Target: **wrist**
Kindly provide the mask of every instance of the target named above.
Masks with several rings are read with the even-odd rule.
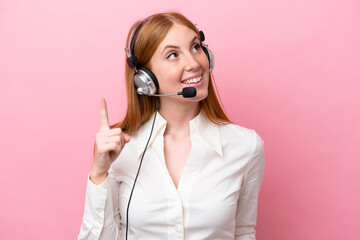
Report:
[[[92,182],[97,185],[105,181],[107,177],[108,173],[107,171],[105,172],[103,172],[99,171],[101,172],[92,169],[90,173],[90,176],[89,177]]]

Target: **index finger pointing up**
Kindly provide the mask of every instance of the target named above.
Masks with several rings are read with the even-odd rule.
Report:
[[[109,126],[108,115],[106,102],[104,98],[101,98],[100,107],[100,130],[109,129]]]

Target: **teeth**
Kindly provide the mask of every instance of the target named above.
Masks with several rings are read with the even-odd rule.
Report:
[[[182,83],[187,84],[191,84],[199,82],[202,78],[200,75],[199,77],[187,80],[182,82]]]

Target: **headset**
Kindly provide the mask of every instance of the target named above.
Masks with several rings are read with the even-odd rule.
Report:
[[[137,27],[134,32],[130,44],[130,52],[128,48],[124,48],[127,55],[127,63],[129,67],[133,69],[134,73],[134,83],[136,87],[136,90],[139,95],[143,95],[159,97],[166,96],[181,95],[185,98],[190,98],[196,96],[196,88],[192,87],[185,87],[179,92],[171,94],[158,94],[159,88],[159,84],[155,74],[151,72],[148,68],[139,64],[134,52],[135,43],[138,35],[145,22],[151,17],[147,18],[141,23]],[[155,121],[157,113],[157,101],[155,101],[155,112],[150,134],[143,152],[130,194],[127,206],[126,213],[126,240],[128,239],[129,215],[129,210],[130,204],[135,186],[140,171],[144,156],[146,151],[153,132],[154,126]],[[214,65],[214,55],[203,42],[205,40],[205,36],[203,32],[199,31],[201,46],[207,57],[209,62],[209,72],[212,72]]]
[[[189,89],[185,87],[182,92],[180,92],[173,94],[164,94],[162,95],[158,94],[159,88],[159,84],[157,79],[154,73],[152,73],[149,69],[144,66],[139,65],[137,58],[134,54],[135,43],[142,26],[146,23],[148,19],[146,19],[138,25],[133,34],[130,44],[130,52],[128,48],[124,48],[127,55],[127,63],[129,67],[133,69],[134,73],[134,83],[137,90],[136,90],[139,95],[156,96],[162,96],[183,95],[184,98],[190,97],[194,97],[196,94],[196,89],[194,88]],[[208,59],[209,63],[209,72],[212,72],[214,65],[214,56],[206,44],[202,43],[205,39],[205,35],[204,35],[203,31],[199,31],[200,38],[201,44],[200,44],[202,49],[205,53]],[[195,90],[195,94],[191,93]]]

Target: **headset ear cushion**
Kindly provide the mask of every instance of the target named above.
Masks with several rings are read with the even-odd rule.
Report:
[[[141,71],[142,69],[147,75],[148,73],[149,77],[155,85],[156,89],[156,93],[157,93],[159,89],[159,85],[158,81],[156,77],[150,70],[145,67],[141,67]]]
[[[202,47],[202,48],[206,55],[209,61],[209,70],[211,73],[214,67],[214,57],[212,52],[207,47],[203,46]]]
[[[156,77],[150,70],[145,67],[142,67],[138,68],[136,73],[134,76],[134,78],[135,86],[144,90],[151,94],[158,93],[159,88],[159,84]]]

